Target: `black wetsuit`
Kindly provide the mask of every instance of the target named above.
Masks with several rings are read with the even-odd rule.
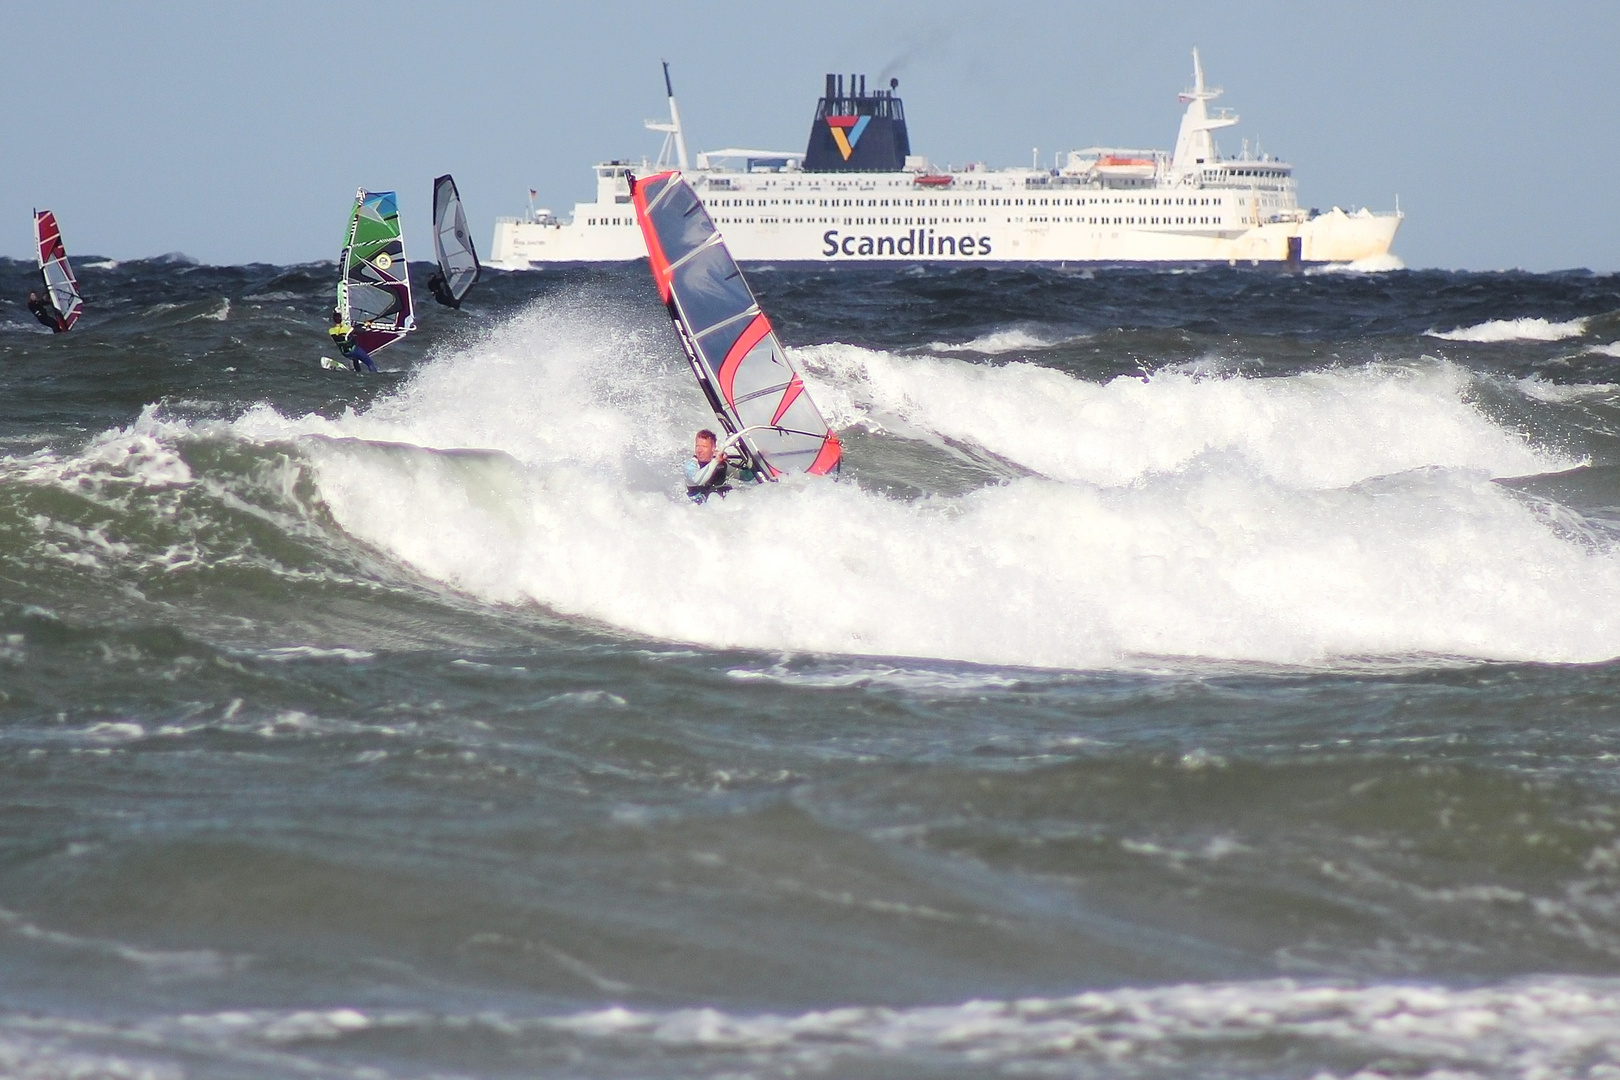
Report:
[[[444,276],[436,271],[427,281],[427,285],[435,300],[442,305],[459,309],[461,302],[452,293]]]
[[[723,498],[731,489],[728,483],[729,478],[729,466],[723,457],[704,482],[697,482],[698,478],[710,465],[700,464],[695,457],[688,459],[685,469],[687,483],[686,492],[689,499],[696,503],[702,503],[712,494],[718,494]]]
[[[27,307],[40,323],[50,328],[55,333],[61,333],[68,330],[61,312],[47,299],[37,297],[28,301]]]

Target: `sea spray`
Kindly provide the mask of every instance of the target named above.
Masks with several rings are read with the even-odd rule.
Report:
[[[261,405],[227,427],[236,437],[291,442],[309,465],[318,499],[344,531],[429,577],[495,603],[530,603],[663,639],[752,648],[929,657],[1017,665],[1096,668],[1146,654],[1295,663],[1355,655],[1459,654],[1501,659],[1594,660],[1620,654],[1620,562],[1547,529],[1530,504],[1488,479],[1569,465],[1495,425],[1465,400],[1468,376],[1452,365],[1329,371],[1281,379],[1203,378],[1173,372],[1097,385],[1026,364],[993,368],[837,346],[804,350],[817,395],[843,423],[874,423],[893,410],[913,424],[1046,473],[951,496],[898,500],[858,482],[801,481],[749,489],[703,510],[685,504],[672,477],[691,429],[706,419],[687,388],[687,374],[634,336],[600,334],[594,313],[555,308],[529,314],[436,364],[370,409],[336,418],[286,417]]]

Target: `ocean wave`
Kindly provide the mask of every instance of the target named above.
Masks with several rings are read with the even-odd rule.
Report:
[[[1453,341],[1484,343],[1516,341],[1536,341],[1553,342],[1579,336],[1585,332],[1588,320],[1583,318],[1555,323],[1539,316],[1491,321],[1448,331],[1429,330],[1426,336]]]
[[[290,1073],[327,1075],[352,1046],[419,1048],[423,1039],[454,1035],[454,1044],[476,1055],[562,1055],[576,1071],[691,1076],[743,1074],[770,1077],[889,1069],[952,1074],[964,1067],[995,1075],[1113,1076],[1284,1073],[1297,1061],[1338,1062],[1338,1072],[1315,1069],[1315,1077],[1383,1076],[1396,1060],[1403,1076],[1578,1078],[1620,1067],[1620,984],[1611,979],[1543,978],[1486,986],[1312,984],[1288,979],[1095,990],[1064,997],[1036,997],[903,1007],[852,1005],[799,1013],[743,1013],[708,1007],[654,1009],[615,1006],[559,1015],[525,1015],[493,1010],[458,1015],[420,1009],[347,1007],[231,1010],[113,1022],[16,1014],[0,1016],[0,1062],[20,1076],[57,1076],[70,1063],[128,1063],[122,1071],[95,1075],[179,1076],[178,1060],[257,1061]]]
[[[1562,384],[1550,383],[1535,375],[1517,380],[1516,386],[1523,395],[1536,401],[1551,404],[1563,404],[1595,397],[1608,397],[1620,392],[1620,384],[1605,383],[1591,384]]]
[[[155,982],[216,978],[247,967],[248,957],[228,956],[210,949],[170,950],[142,948],[112,939],[82,936],[42,927],[17,912],[0,908],[0,930],[49,946],[67,950],[101,955],[134,965]]]
[[[199,314],[192,317],[191,321],[205,320],[223,322],[227,320],[231,307],[229,298],[221,297],[217,308],[211,311]]]
[[[1145,377],[1121,377],[1100,385],[1029,363],[991,367],[947,359],[905,356],[834,343],[796,351],[816,378],[816,400],[843,426],[863,424],[966,442],[1053,479],[1116,486],[1185,468],[1209,453],[1231,454],[1273,482],[1308,488],[1342,486],[1363,479],[1424,467],[1468,468],[1502,476],[1561,470],[1576,462],[1534,447],[1518,434],[1493,423],[1469,402],[1472,373],[1445,362],[1417,367],[1373,366],[1315,372],[1285,378],[1205,377],[1194,370],[1166,369]]]
[[[1383,273],[1407,269],[1406,264],[1397,256],[1392,253],[1384,253],[1345,263],[1333,263],[1318,267],[1306,268],[1306,275],[1327,274],[1360,274]]]
[[[1345,1060],[1345,1075],[1372,1076],[1380,1059],[1400,1057],[1404,1076],[1585,1076],[1593,1062],[1620,1063],[1620,984],[1607,980],[1550,980],[1476,990],[1434,986],[1314,986],[1278,981],[1096,991],[1059,999],[981,1000],[958,1005],[908,1008],[844,1008],[793,1015],[737,1015],[710,1008],[646,1011],[616,1007],[558,1019],[554,1026],[595,1041],[720,1058],[740,1056],[756,1066],[821,1070],[863,1060],[939,1064],[965,1060],[990,1071],[1028,1069],[1135,1074],[1140,1068],[1192,1068],[1237,1054],[1251,1063],[1306,1051],[1311,1058]]]
[[[889,434],[891,416],[938,444],[966,445],[1038,473],[949,495],[902,499],[869,487],[856,460],[845,484],[799,477],[695,508],[681,497],[674,471],[695,429],[713,422],[663,341],[603,331],[600,312],[546,306],[426,366],[403,388],[342,416],[285,416],[262,404],[231,421],[166,419],[154,409],[130,430],[104,435],[75,460],[45,456],[29,467],[44,478],[121,500],[196,480],[177,447],[196,439],[230,439],[277,448],[284,490],[310,489],[310,505],[366,550],[488,604],[530,604],[663,640],[707,645],[1075,669],[1137,664],[1143,655],[1309,664],[1344,656],[1448,655],[1581,662],[1620,654],[1620,558],[1577,530],[1552,530],[1536,506],[1488,478],[1561,470],[1575,463],[1494,422],[1467,402],[1472,376],[1453,365],[1337,370],[1279,379],[1207,378],[1172,372],[1095,384],[1025,363],[996,368],[831,345],[803,350],[813,394],[840,426],[868,426],[874,454],[905,454],[922,445],[921,471],[950,465],[948,453]],[[58,545],[92,560],[124,557],[64,534]]]
[[[1051,334],[1040,334],[1028,329],[1015,327],[991,332],[961,343],[933,342],[926,347],[929,351],[948,353],[973,353],[983,355],[1003,355],[1009,353],[1045,349],[1077,338]]]
[[[1051,673],[1031,673],[1028,677],[1003,670],[949,670],[871,661],[857,660],[833,666],[823,663],[808,668],[781,661],[764,668],[734,668],[726,672],[728,678],[742,682],[765,682],[814,688],[836,688],[882,686],[914,692],[958,693],[1023,686],[1030,682],[1055,682],[1061,677]]]

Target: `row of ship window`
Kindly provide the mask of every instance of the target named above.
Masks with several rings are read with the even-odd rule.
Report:
[[[1097,217],[1031,217],[1026,220],[1036,223],[1066,222],[1088,224],[1195,224],[1208,225],[1222,223],[1217,216],[1140,217],[1133,216]],[[843,225],[924,225],[946,223],[987,223],[989,218],[935,217],[857,218],[843,217]],[[750,218],[721,217],[715,220],[720,224],[748,223],[774,224],[787,223],[838,224],[838,218]],[[590,226],[627,226],[635,223],[633,218],[592,218],[586,223]]]
[[[1141,206],[1223,206],[1223,197],[1117,197],[1017,199],[977,199],[978,206],[1072,206],[1127,204]],[[760,205],[851,206],[949,206],[974,205],[974,199],[881,199],[784,200],[718,199],[708,204],[717,207],[738,207]],[[634,218],[589,218],[590,226],[633,224]],[[1166,219],[1164,223],[1189,224],[1185,218],[1177,218],[1174,223]],[[1192,223],[1210,223],[1206,219]],[[726,218],[726,222],[741,220]],[[1108,223],[1106,218],[1099,223]]]
[[[1113,197],[1036,198],[900,199],[751,199],[731,198],[710,200],[705,205],[721,207],[741,207],[791,205],[828,207],[849,206],[899,207],[924,206],[1075,206],[1125,204],[1149,206],[1223,206],[1223,197]]]

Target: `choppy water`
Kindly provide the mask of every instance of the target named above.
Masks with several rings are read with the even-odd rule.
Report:
[[[846,442],[844,481],[777,484],[698,509],[680,497],[676,467],[704,413],[642,268],[491,277],[462,314],[432,309],[374,379],[319,371],[330,266],[216,268],[158,261],[81,267],[89,312],[73,334],[51,338],[21,310],[30,269],[0,265],[0,1075],[25,1077],[1370,1076],[1598,1077],[1620,1067],[1620,278],[1573,274],[759,270],[754,282]]]

